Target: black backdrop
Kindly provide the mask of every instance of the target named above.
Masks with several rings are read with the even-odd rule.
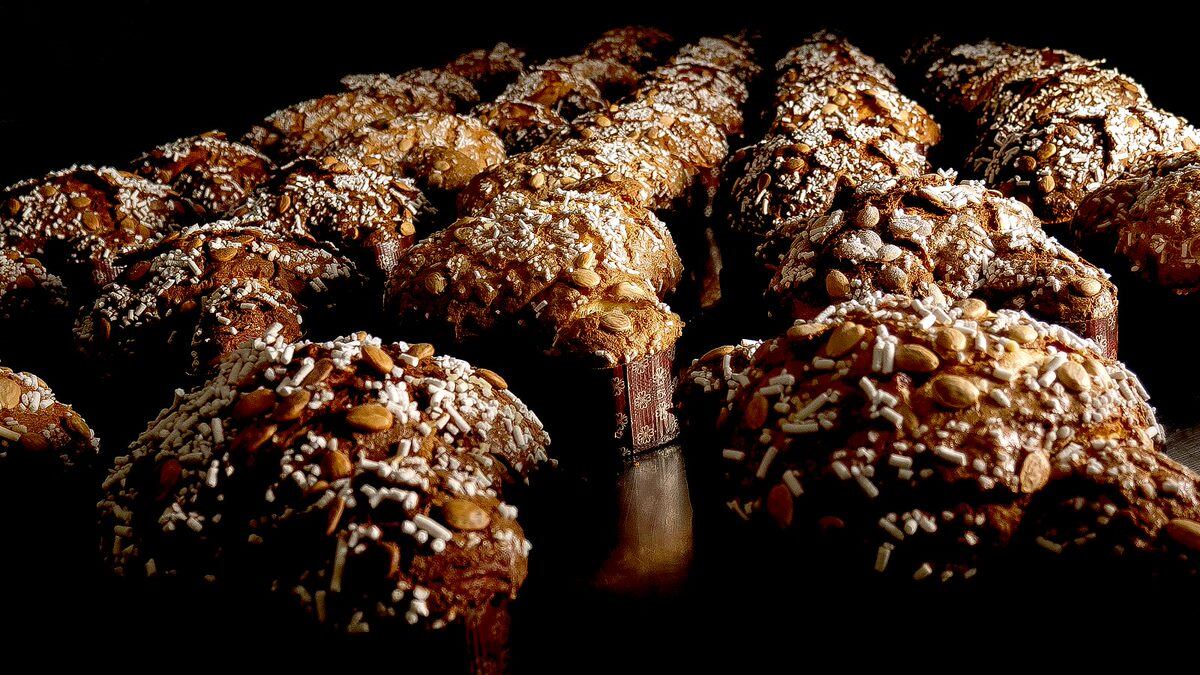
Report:
[[[0,3],[0,185],[72,163],[120,164],[153,145],[214,127],[236,133],[283,105],[332,90],[341,74],[398,70],[438,63],[466,49],[505,40],[530,50],[532,58],[570,52],[605,28],[630,23],[656,24],[683,38],[747,27],[765,34],[764,56],[773,56],[820,26],[838,29],[891,66],[915,39],[936,31],[958,40],[989,37],[1033,45],[1050,45],[1104,58],[1144,84],[1155,104],[1200,122],[1200,103],[1190,71],[1196,42],[1189,23],[1149,4],[1115,9],[981,2],[971,4],[828,2],[816,8],[799,3],[782,8],[742,0],[719,6],[698,1],[687,6],[626,2],[492,3],[481,7],[444,0],[371,5],[351,3],[94,3]],[[696,504],[698,572],[680,597],[600,601],[530,578],[524,607],[537,617],[522,624],[520,662],[532,670],[592,670],[602,665],[641,670],[653,664],[681,665],[677,658],[711,667],[720,659],[775,661],[791,670],[832,657],[875,661],[894,654],[928,657],[927,646],[965,666],[987,661],[1026,663],[1034,653],[1056,660],[1087,655],[1083,650],[1042,654],[1088,630],[1078,619],[1089,612],[1122,623],[1103,606],[1112,600],[1125,610],[1141,599],[1100,593],[1084,603],[1048,603],[1019,587],[1008,597],[990,596],[958,617],[966,603],[948,606],[928,597],[876,596],[872,588],[829,589],[821,597],[797,597],[792,578],[804,574],[789,563],[805,556],[761,554],[764,566],[744,564],[746,541],[703,529],[709,504]],[[64,582],[45,615],[74,614],[72,622],[39,617],[31,623],[21,602],[0,611],[0,624],[25,622],[23,632],[0,631],[0,651],[88,659],[104,649],[103,661],[139,660],[133,652],[146,650],[172,658],[163,665],[223,660],[232,649],[264,647],[261,655],[291,663],[311,654],[300,635],[292,645],[256,642],[265,619],[232,606],[189,615],[172,596],[157,604],[126,599],[121,590],[91,592],[87,573],[70,578],[62,561],[51,569]],[[611,533],[599,531],[618,516],[604,487],[563,499],[564,542],[537,540],[540,559],[567,563],[591,556]],[[1167,614],[1141,615],[1129,641],[1108,647],[1144,647],[1150,655],[1169,655],[1155,636]],[[205,650],[205,638],[229,639],[231,631],[243,634],[228,650]],[[0,605],[6,604],[25,579],[2,579]],[[379,661],[390,651],[386,642],[369,642],[365,661]],[[589,498],[597,503],[582,520],[570,510]],[[0,556],[23,544],[8,530]],[[1122,358],[1136,362],[1139,351],[1123,338]],[[1193,392],[1174,407],[1194,409]],[[860,635],[868,649],[854,649]]]
[[[158,143],[214,127],[237,132],[279,107],[332,89],[338,76],[352,72],[398,71],[420,64],[437,64],[465,49],[505,40],[543,56],[569,52],[604,28],[634,22],[655,23],[683,37],[744,27],[763,31],[775,53],[817,27],[832,27],[847,33],[872,54],[891,63],[914,39],[935,31],[962,38],[992,37],[1030,44],[1048,44],[1107,59],[1145,85],[1157,106],[1200,120],[1200,108],[1188,70],[1196,44],[1191,23],[1152,3],[1107,9],[1099,2],[1086,7],[988,1],[964,3],[913,2],[869,3],[856,0],[780,3],[739,0],[727,3],[664,3],[615,0],[468,3],[451,0],[409,0],[389,3],[321,2],[216,2],[0,3],[0,183],[78,162],[115,163]]]

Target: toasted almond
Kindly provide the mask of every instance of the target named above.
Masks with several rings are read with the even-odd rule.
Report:
[[[539,172],[530,177],[529,184],[533,189],[542,189],[546,184],[546,177],[544,173]]]
[[[1084,297],[1093,297],[1099,294],[1103,289],[1103,285],[1098,279],[1087,277],[1077,277],[1070,282],[1070,289],[1075,294]]]
[[[264,414],[275,406],[277,396],[273,390],[262,388],[242,395],[233,408],[232,413],[233,418],[239,420],[246,420],[256,418]]]
[[[454,229],[452,233],[454,237],[457,241],[465,243],[469,242],[472,236],[472,231],[470,227],[466,226],[462,226]]]
[[[280,197],[277,206],[277,211],[280,215],[286,213],[292,205],[292,197],[286,193]]]
[[[593,269],[598,261],[594,252],[589,249],[582,252],[577,256],[574,262],[574,268]]]
[[[970,320],[976,320],[984,316],[988,311],[985,303],[977,298],[966,298],[956,303],[956,306],[961,309],[963,318]]]
[[[743,416],[743,421],[746,428],[754,430],[761,429],[765,424],[767,420],[769,411],[769,404],[766,398],[759,394],[755,394],[750,400],[746,407]]]
[[[940,327],[937,331],[935,337],[935,343],[940,349],[957,352],[961,351],[967,347],[968,340],[965,334],[955,328],[949,327]]]
[[[877,207],[871,205],[867,205],[856,213],[854,218],[854,222],[857,227],[869,229],[876,227],[880,221],[880,213]]]
[[[838,358],[848,353],[857,346],[867,333],[867,328],[853,323],[844,323],[835,328],[831,334],[824,348],[825,354],[832,358]]]
[[[812,322],[798,322],[787,329],[786,333],[789,338],[796,339],[808,339],[823,334],[828,328],[827,324]]]
[[[391,373],[394,366],[394,361],[384,350],[377,346],[369,343],[362,348],[363,361],[375,371],[380,374],[387,375]]]
[[[236,257],[239,249],[230,247],[231,248],[226,248],[216,249],[211,251],[211,257],[216,260],[222,262],[227,262]]]
[[[311,392],[303,389],[299,389],[285,397],[279,402],[272,414],[272,418],[277,421],[291,421],[299,418],[303,411],[307,406],[311,399]]]
[[[100,230],[102,226],[100,219],[94,212],[86,212],[82,214],[81,219],[85,227],[90,230],[95,232]]]
[[[768,513],[780,528],[788,528],[792,524],[794,508],[792,493],[786,485],[778,483],[768,493],[766,509]]]
[[[1053,192],[1056,186],[1055,179],[1050,175],[1042,175],[1037,181],[1037,186],[1040,191],[1044,193],[1049,193]]]
[[[332,361],[326,357],[317,361],[313,368],[305,378],[301,385],[307,386],[319,383],[325,380],[334,371],[334,365]]]
[[[1033,326],[1026,324],[1018,324],[1009,327],[1005,332],[1006,336],[1021,345],[1025,345],[1038,338],[1037,330]]]
[[[699,362],[706,362],[720,359],[727,355],[732,354],[735,348],[730,345],[726,345],[716,347],[710,350],[698,359]]]
[[[573,270],[570,274],[570,279],[573,284],[584,289],[593,289],[601,283],[601,277],[595,272],[589,269],[580,268]]]
[[[493,387],[500,390],[504,390],[508,389],[508,384],[500,375],[488,369],[482,368],[478,368],[474,371],[476,375],[487,382]]]
[[[415,226],[411,220],[406,220],[401,223],[400,228],[400,233],[404,236],[411,236],[415,234]]]
[[[1171,520],[1168,522],[1165,528],[1167,534],[1171,539],[1192,551],[1200,552],[1200,523],[1192,520],[1179,518]]]
[[[938,357],[930,350],[920,345],[912,344],[903,344],[896,349],[894,357],[895,367],[905,371],[917,373],[926,373],[933,372],[940,364]]]
[[[1023,461],[1019,475],[1019,485],[1022,493],[1033,493],[1045,486],[1049,479],[1051,472],[1051,465],[1047,456],[1041,452],[1034,452],[1027,455]]]
[[[449,500],[442,506],[442,510],[445,522],[452,528],[462,531],[476,531],[485,529],[490,523],[490,517],[486,511],[474,503],[466,499],[454,498]]]
[[[368,403],[356,406],[348,410],[346,414],[346,422],[354,429],[367,432],[377,432],[387,430],[393,426],[393,414],[383,405],[375,403]]]
[[[1057,152],[1057,148],[1055,144],[1050,142],[1046,142],[1035,152],[1037,160],[1045,161],[1052,157]]]
[[[14,409],[19,405],[22,392],[21,386],[17,382],[3,377],[0,381],[0,408],[7,409]]]
[[[843,299],[849,297],[850,289],[850,283],[848,277],[842,272],[836,269],[831,271],[826,275],[825,282],[825,288],[830,298],[835,299]]]
[[[1014,164],[1017,170],[1024,173],[1028,173],[1037,169],[1037,160],[1032,156],[1024,155],[1019,157],[1018,157]]]
[[[612,310],[601,315],[600,324],[601,328],[609,332],[616,333],[630,332],[633,328],[633,324],[629,317],[623,312],[616,310]]]
[[[73,411],[70,411],[65,418],[65,427],[78,436],[85,439],[91,438],[92,434],[91,430],[82,417]],[[42,382],[42,387],[46,386]]]
[[[965,408],[972,405],[978,400],[980,393],[977,387],[969,380],[963,377],[952,375],[939,375],[930,382],[933,398],[946,407],[957,409]]]
[[[410,345],[408,353],[412,356],[418,359],[424,359],[432,357],[435,352],[433,345],[426,343],[419,343]]]
[[[84,195],[78,195],[70,198],[69,202],[73,207],[81,209],[90,206],[92,202],[90,198]]]
[[[598,126],[602,128],[607,128],[613,126],[613,120],[606,116],[601,114],[596,116],[595,120]]]
[[[331,481],[336,481],[351,476],[353,469],[352,463],[348,456],[343,451],[331,451],[326,453],[323,463],[324,476]]]
[[[617,284],[614,290],[615,295],[618,300],[629,301],[649,299],[651,293],[642,287],[632,283],[623,281]]]
[[[1068,361],[1064,363],[1055,371],[1056,379],[1060,382],[1069,390],[1077,393],[1089,391],[1092,385],[1091,378],[1085,369],[1083,365],[1073,361]]]

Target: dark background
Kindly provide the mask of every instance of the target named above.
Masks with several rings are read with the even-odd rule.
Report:
[[[1189,22],[1151,5],[1082,8],[992,2],[867,4],[851,0],[781,8],[758,2],[676,5],[624,2],[494,3],[484,6],[440,0],[369,5],[356,3],[94,3],[0,3],[0,185],[74,163],[121,164],[151,146],[212,128],[239,133],[276,108],[334,90],[339,76],[439,64],[463,51],[504,40],[530,51],[530,62],[573,51],[604,29],[629,23],[657,24],[682,40],[749,27],[766,37],[760,54],[765,65],[818,27],[835,28],[899,72],[899,55],[916,39],[937,31],[956,41],[988,37],[1032,45],[1049,45],[1108,60],[1144,85],[1156,105],[1200,122],[1192,65],[1196,40]],[[677,447],[608,473],[566,478],[544,495],[550,523],[530,523],[535,566],[520,603],[514,649],[522,670],[584,671],[735,664],[734,672],[769,664],[788,671],[833,662],[843,667],[892,660],[924,665],[1020,667],[1136,653],[1144,667],[1170,663],[1174,649],[1164,633],[1178,612],[1187,617],[1175,627],[1186,631],[1195,614],[1195,593],[1136,588],[1097,579],[1083,585],[1096,593],[1056,595],[1054,580],[1030,578],[1029,584],[961,597],[910,595],[851,582],[805,563],[807,552],[782,549],[751,533],[723,527],[722,510],[705,485],[712,474],[700,459],[683,471],[683,452]],[[282,635],[269,616],[224,597],[132,596],[89,570],[87,545],[60,546],[49,563],[23,547],[61,523],[41,522],[36,495],[0,520],[0,556],[41,568],[34,576],[0,578],[0,654],[118,663],[155,660],[165,669],[244,659],[293,665],[344,656],[352,663],[388,662],[399,671],[412,662],[382,635],[364,642],[316,641],[300,632]],[[1164,360],[1136,330],[1148,315],[1168,313],[1181,323],[1179,307],[1132,301],[1122,286],[1122,357],[1143,375],[1176,438],[1190,437],[1199,395],[1191,384],[1200,365]],[[718,327],[715,334],[746,329],[742,324]],[[695,506],[695,528],[681,526]]]
[[[1098,3],[1083,7],[1011,2],[917,3],[868,3],[855,0],[779,3],[750,1],[675,3],[613,1],[464,3],[451,0],[411,0],[390,3],[322,2],[153,2],[0,2],[0,184],[74,163],[116,163],[161,142],[217,127],[237,133],[275,109],[334,89],[338,76],[354,72],[400,71],[418,65],[438,65],[464,50],[506,40],[539,56],[569,53],[605,28],[630,23],[652,23],[684,38],[745,27],[765,33],[771,58],[815,28],[830,27],[844,31],[870,53],[895,67],[897,55],[915,39],[936,31],[964,39],[986,37],[1071,49],[1089,56],[1103,57],[1144,84],[1156,105],[1193,119],[1200,118],[1200,107],[1189,70],[1196,44],[1192,23],[1148,2],[1108,9]]]

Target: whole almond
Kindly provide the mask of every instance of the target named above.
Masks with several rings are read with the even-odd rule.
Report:
[[[326,454],[324,460],[324,473],[325,477],[332,481],[339,480],[350,476],[354,470],[351,461],[345,453],[340,451],[331,451]]]
[[[836,269],[831,271],[826,275],[825,286],[828,296],[833,299],[843,299],[849,297],[850,289],[850,283],[848,277],[842,272]]]
[[[750,400],[746,407],[743,417],[743,421],[746,427],[754,430],[761,429],[767,421],[769,410],[769,404],[766,398],[761,395],[755,394]]]
[[[792,493],[784,484],[778,483],[769,491],[767,499],[767,512],[780,528],[788,528],[792,524],[794,507]]]
[[[471,501],[459,498],[455,498],[447,501],[442,507],[443,515],[447,525],[457,530],[464,531],[477,531],[486,528],[490,522],[490,517],[486,511]]]
[[[1169,537],[1176,542],[1191,550],[1200,552],[1200,523],[1189,519],[1173,519],[1166,524],[1166,532]]]
[[[628,282],[621,282],[615,286],[615,294],[618,300],[628,301],[648,299],[650,295],[648,291],[638,285]]]
[[[350,408],[346,414],[346,422],[354,429],[366,432],[377,432],[387,430],[393,426],[393,415],[385,406],[375,403],[367,403]]]
[[[787,329],[786,333],[789,338],[796,339],[808,339],[820,335],[825,332],[828,328],[827,324],[812,322],[798,322]]]
[[[838,358],[848,353],[857,346],[866,334],[867,330],[862,326],[852,323],[846,323],[840,325],[832,332],[824,349],[826,355],[832,358]]]
[[[959,409],[971,406],[978,400],[980,393],[977,387],[968,379],[953,375],[940,375],[931,381],[931,390],[934,398],[943,405],[950,408]]]
[[[508,389],[508,384],[500,375],[488,369],[482,368],[478,368],[474,371],[476,375],[487,382],[493,387],[497,389],[504,390]]]
[[[1027,344],[1036,339],[1038,335],[1037,331],[1033,326],[1026,324],[1017,324],[1009,327],[1005,332],[1006,336],[1021,345]]]
[[[974,320],[978,319],[986,314],[988,310],[986,304],[981,300],[974,298],[968,298],[958,302],[957,305],[962,311],[963,318]]]
[[[1020,490],[1024,493],[1033,493],[1045,486],[1049,479],[1051,471],[1051,466],[1049,460],[1045,454],[1040,452],[1034,452],[1026,456],[1022,463],[1019,476]]]
[[[601,277],[595,272],[589,269],[580,268],[573,270],[570,274],[571,283],[583,289],[593,289],[601,283]]]
[[[432,344],[426,343],[419,343],[410,345],[408,353],[412,356],[418,359],[424,359],[432,357],[435,353],[435,350]]]
[[[956,352],[961,351],[967,347],[968,340],[965,334],[955,328],[947,327],[941,327],[936,331],[935,341],[936,345],[943,350]]]
[[[377,346],[372,344],[363,346],[362,351],[363,361],[375,371],[380,374],[387,375],[391,373],[394,366],[394,361],[384,350]]]
[[[1072,361],[1068,361],[1060,366],[1055,372],[1056,378],[1060,382],[1069,390],[1078,393],[1090,390],[1092,384],[1091,378],[1085,369],[1083,365]]]
[[[276,407],[272,414],[272,419],[279,421],[291,421],[299,418],[303,411],[307,406],[311,399],[311,392],[300,388],[282,399]]]
[[[619,311],[614,310],[606,312],[601,316],[600,323],[601,328],[609,332],[616,333],[630,332],[633,328],[633,323],[627,315]]]
[[[233,418],[239,420],[245,420],[259,417],[276,406],[276,394],[272,390],[263,388],[242,395],[233,408],[232,413]]]
[[[923,346],[912,344],[904,344],[897,348],[894,357],[894,365],[901,370],[917,373],[928,373],[934,371],[940,363],[938,357],[931,351]]]

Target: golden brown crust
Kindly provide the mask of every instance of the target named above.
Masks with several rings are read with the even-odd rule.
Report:
[[[9,368],[0,366],[0,466],[15,461],[54,461],[64,468],[90,468],[95,461],[99,448],[99,440],[84,420],[69,406],[58,401],[53,391],[39,378],[31,373],[14,371]]]
[[[173,231],[196,216],[196,207],[165,186],[115,169],[78,166],[20,182],[0,191],[0,247],[41,259],[52,272],[64,278],[73,289],[85,294],[111,280],[118,271],[116,259]]]
[[[602,364],[624,363],[668,348],[678,336],[683,323],[658,300],[677,284],[682,268],[669,233],[651,212],[631,201],[584,182],[575,190],[562,190],[542,196],[512,191],[490,202],[486,210],[434,234],[409,250],[388,292],[390,307],[408,320],[444,322],[457,340],[498,330],[517,331],[521,325],[537,326],[543,337],[537,341],[545,350],[583,356],[592,355]]]
[[[626,102],[586,117],[572,134],[558,134],[541,147],[515,156],[476,177],[459,196],[460,221],[411,249],[388,291],[388,304],[398,316],[420,325],[437,316],[456,337],[535,329],[534,344],[548,352],[565,354],[605,366],[629,363],[669,350],[679,335],[683,322],[660,301],[679,281],[680,262],[670,235],[648,209],[666,209],[685,199],[703,173],[714,171],[724,150],[724,139],[713,117],[739,113],[745,90],[743,79],[756,71],[748,45],[738,38],[704,39],[684,49],[646,78],[647,85]],[[680,101],[708,100],[712,104],[699,112],[674,108],[672,93],[691,88],[691,94]]]
[[[230,353],[208,381],[181,394],[110,469],[99,508],[105,556],[119,574],[135,577],[169,574],[192,580],[245,580],[295,600],[313,620],[349,632],[405,623],[435,628],[471,618],[498,598],[513,597],[524,579],[529,545],[504,494],[525,480],[546,457],[547,438],[535,416],[508,390],[499,376],[448,356],[434,357],[430,345],[386,344],[364,333],[325,343],[289,343],[272,331]]]
[[[794,240],[768,290],[786,316],[809,319],[831,303],[851,298],[862,300],[879,292],[922,296],[939,293],[952,301],[978,295],[999,306],[1025,310],[1050,322],[1069,323],[1116,315],[1117,291],[1103,271],[1079,257],[1045,234],[1038,219],[1021,203],[1001,197],[978,182],[957,182],[951,172],[865,183],[843,197],[834,210],[808,222]]]
[[[387,280],[404,250],[417,240],[418,233],[431,228],[435,211],[423,194],[411,180],[379,172],[350,157],[326,157],[319,159],[301,159],[285,165],[273,179],[262,187],[235,216],[259,222],[268,222],[288,235],[309,242],[328,242],[355,261],[361,271],[382,280]]]
[[[139,175],[169,186],[183,197],[204,209],[207,216],[217,218],[226,216],[245,201],[254,189],[268,178],[275,168],[267,157],[248,146],[227,140],[223,132],[211,131],[200,135],[181,139],[158,147],[135,160],[131,169]]]
[[[1073,216],[1081,199],[1110,177],[1119,175],[1139,159],[1151,153],[1200,148],[1200,134],[1182,118],[1147,106],[1100,106],[1080,108],[1006,137],[1003,143],[976,157],[974,166],[987,182],[1006,194],[1024,201],[1047,223],[1063,223]]]
[[[1198,249],[1196,237],[1200,232],[1200,203],[1196,200],[1200,192],[1200,151],[1152,154],[1128,171],[1107,181],[1083,199],[1075,216],[1068,226],[1068,236],[1083,249],[1104,259],[1114,259],[1145,281],[1177,295],[1188,295],[1200,289],[1200,267],[1195,256]]]
[[[938,126],[923,108],[897,91],[892,73],[841,37],[821,31],[808,38],[777,63],[775,103],[768,134],[757,143],[736,152],[727,171],[732,177],[730,188],[729,223],[732,230],[749,237],[761,260],[773,268],[794,237],[801,233],[805,222],[828,211],[838,192],[868,180],[919,174],[929,170],[924,152],[941,137]]]
[[[441,112],[422,112],[395,118],[382,127],[369,127],[344,136],[327,148],[325,156],[339,159],[354,158],[372,169],[400,178],[414,179],[425,188],[457,194],[476,175],[499,164],[507,155],[500,139],[476,118]]]
[[[981,136],[968,162],[972,170],[997,189],[1028,204],[1043,221],[1054,224],[1068,222],[1086,194],[1150,153],[1200,148],[1200,134],[1181,118],[1153,107],[1139,84],[1099,61],[1089,61],[1068,52],[1045,49],[1033,49],[988,41],[949,48],[935,40],[910,55],[910,61],[923,70],[932,94],[942,105],[968,113],[975,118]]]
[[[1046,69],[1085,62],[1080,56],[1062,50],[1026,48],[987,40],[971,44],[949,45],[940,37],[935,36],[907,54],[904,61],[921,72],[925,80],[925,93],[943,106],[973,114],[981,110],[1009,84],[1036,75]]]
[[[820,541],[850,555],[853,566],[901,579],[953,581],[1001,573],[1015,556],[1028,556],[1028,564],[1085,564],[1116,561],[1122,570],[1194,573],[1198,543],[1178,534],[1200,519],[1200,478],[1161,453],[1162,433],[1136,376],[1063,328],[1038,322],[1021,313],[964,304],[953,306],[896,296],[875,296],[834,306],[757,349],[745,369],[717,379],[714,387],[731,389],[725,414],[696,421],[718,434],[712,450],[721,453],[728,468],[729,506],[742,519],[771,521],[805,541]],[[836,524],[839,537],[823,539],[820,524]],[[684,377],[713,379],[711,368]]]
[[[575,56],[548,61],[525,72],[491,103],[483,105],[475,112],[483,122],[500,137],[509,151],[518,152],[533,149],[564,128],[570,120],[585,112],[607,109],[610,100],[616,100],[633,88],[638,81],[638,72],[631,67],[618,62]]]
[[[92,305],[83,309],[76,323],[75,337],[82,350],[116,369],[150,355],[168,371],[181,372],[187,363],[198,373],[242,344],[271,330],[289,340],[300,339],[305,315],[331,309],[339,295],[344,302],[355,296],[345,288],[358,288],[360,281],[353,263],[315,241],[304,242],[284,234],[279,222],[247,220],[224,221],[191,227],[130,258],[125,272],[103,290]]]

